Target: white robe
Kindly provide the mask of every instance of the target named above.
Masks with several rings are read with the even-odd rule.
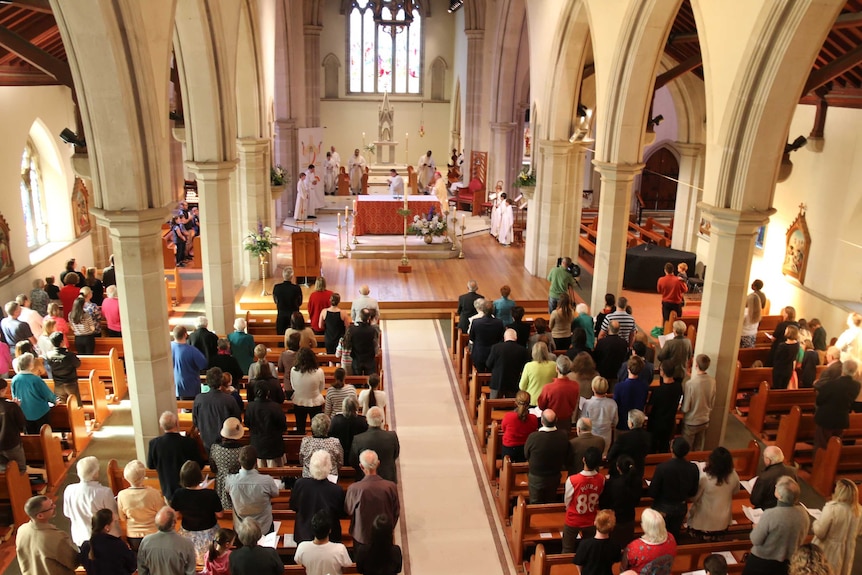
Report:
[[[433,158],[423,154],[419,159],[417,171],[417,179],[420,193],[425,193],[432,180],[436,170],[436,164]]]
[[[324,207],[326,202],[323,187],[323,183],[320,177],[309,170],[306,173],[305,183],[309,191],[308,215],[316,215],[316,211]]]
[[[357,194],[361,193],[362,183],[362,175],[364,174],[367,163],[364,157],[360,154],[359,156],[350,156],[348,163],[348,173],[350,180],[350,187],[351,193]]]
[[[331,152],[331,160],[335,163],[336,167],[336,173],[340,170],[341,164],[340,155],[336,152]]]
[[[391,195],[396,196],[404,196],[404,181],[403,177],[399,175],[395,175],[389,179],[389,191]]]
[[[309,192],[305,179],[300,179],[297,183],[297,188],[296,201],[294,215],[296,221],[306,220],[309,213],[308,209],[309,203]]]
[[[337,164],[331,159],[324,162],[324,193],[334,195],[337,191]]]
[[[494,238],[498,237],[499,233],[501,213],[501,204],[504,200],[500,199],[499,194],[494,200],[491,213],[491,218],[490,233]]]
[[[501,204],[499,211],[500,215],[500,220],[498,234],[498,241],[504,245],[510,245],[513,241],[513,232],[514,216],[513,207],[505,202]]]

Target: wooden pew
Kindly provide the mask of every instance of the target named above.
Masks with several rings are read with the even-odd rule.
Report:
[[[91,370],[86,376],[81,377],[79,372],[79,382],[78,386],[81,397],[81,404],[85,413],[92,416],[94,429],[100,427],[111,413],[108,407],[106,392],[104,385],[99,379],[95,377],[95,371]],[[52,392],[55,390],[54,381],[46,378],[45,383]]]
[[[862,445],[843,445],[841,439],[837,437],[831,437],[826,448],[817,451],[809,484],[824,498],[830,498],[836,481],[839,474],[857,483],[862,482]]]
[[[814,413],[804,413],[799,406],[793,406],[788,413],[781,417],[774,445],[780,448],[784,454],[786,463],[795,463],[801,467],[811,465],[813,461],[813,443],[815,430]],[[862,440],[862,413],[850,413],[850,426],[844,433],[843,440]]]
[[[753,348],[741,348],[738,352],[738,360],[744,369],[752,368],[752,364],[756,361],[761,361],[764,366],[769,362],[770,352],[770,347],[755,347]]]
[[[778,426],[778,418],[782,415],[787,413],[795,406],[799,407],[802,411],[813,412],[815,405],[815,393],[813,389],[786,390],[774,390],[765,382],[761,382],[757,393],[751,397],[748,414],[745,420],[746,425],[756,437],[762,437],[766,438],[774,434]]]
[[[483,393],[480,398],[479,403],[478,415],[476,425],[476,435],[480,449],[484,450],[488,442],[489,432],[492,439],[494,436],[491,426],[493,421],[502,419],[503,415],[515,408],[515,400],[512,398],[490,399]]]
[[[472,425],[477,421],[477,413],[479,401],[481,395],[490,395],[490,389],[487,384],[489,384],[491,377],[491,373],[487,372],[479,373],[475,367],[471,370],[471,374],[467,398],[467,411]]]
[[[49,419],[48,424],[55,433],[64,432],[69,434],[71,453],[64,453],[64,459],[79,455],[90,442],[90,433],[86,425],[84,410],[75,396],[70,396],[66,405],[55,405],[49,412]]]
[[[673,228],[658,221],[651,217],[648,217],[644,223],[642,227],[647,230],[662,233],[668,240],[672,240]]]
[[[79,372],[84,371],[96,370],[98,378],[109,384],[112,389],[112,402],[116,403],[125,397],[128,391],[127,381],[124,364],[122,358],[122,338],[96,338],[98,342],[101,339],[110,340],[111,346],[104,354],[94,355],[84,355],[78,356],[81,361]],[[113,343],[118,341],[120,344],[119,348]]]
[[[0,473],[0,508],[10,509],[13,521],[13,525],[10,529],[0,528],[0,540],[4,541],[8,539],[17,528],[28,522],[29,518],[24,511],[25,503],[32,495],[31,485],[27,474],[20,474],[18,464],[14,461],[9,461],[5,473]]]
[[[22,435],[22,442],[28,466],[45,469],[48,494],[55,492],[65,478],[66,468],[63,458],[61,445],[58,437],[54,436],[52,428],[47,424],[42,426],[39,435]]]

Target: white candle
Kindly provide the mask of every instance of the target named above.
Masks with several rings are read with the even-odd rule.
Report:
[[[404,196],[403,195],[404,208],[405,210],[408,209],[408,200],[406,192]]]
[[[461,223],[462,231],[465,226],[465,221],[466,217],[463,213],[462,215],[462,219]]]
[[[339,212],[337,215],[337,226],[340,230],[341,226],[341,215]]]

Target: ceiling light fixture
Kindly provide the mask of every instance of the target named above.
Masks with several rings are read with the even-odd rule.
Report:
[[[465,0],[450,0],[449,5],[448,11],[449,13],[453,13],[455,12],[462,7],[465,2]]]
[[[413,11],[416,6],[414,0],[368,0],[372,10],[374,22],[386,31],[393,37],[407,29],[413,21]]]
[[[60,134],[60,138],[63,142],[67,144],[71,144],[81,148],[86,148],[86,143],[84,139],[78,136],[75,132],[68,128],[64,128]]]

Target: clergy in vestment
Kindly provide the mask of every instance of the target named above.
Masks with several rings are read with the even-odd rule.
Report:
[[[434,193],[440,203],[440,213],[444,215],[444,216],[448,214],[449,210],[448,198],[449,198],[448,192],[446,187],[446,183],[440,172],[436,172],[433,181],[433,185]]]
[[[331,152],[327,152],[324,164],[324,195],[335,195],[337,190],[337,164],[333,161]]]
[[[493,201],[491,216],[490,234],[494,237],[498,237],[499,233],[502,211],[506,202],[507,194],[499,190],[502,188],[497,188],[496,196]]]
[[[307,210],[310,217],[316,217],[316,211],[325,206],[325,199],[323,187],[321,179],[316,173],[314,164],[310,164],[306,172],[306,185],[309,191],[309,202]]]
[[[334,146],[331,146],[330,152],[331,154],[331,158],[335,165],[336,175],[339,171],[341,166],[340,154],[336,150]]]
[[[357,195],[361,193],[362,187],[362,175],[364,174],[367,164],[365,158],[360,154],[359,149],[355,149],[354,155],[349,158],[348,163],[348,173],[350,180],[350,188],[351,194]]]
[[[498,235],[498,241],[504,246],[508,247],[513,241],[514,208],[513,210],[512,200],[505,199],[500,207],[500,217]]]
[[[432,183],[434,175],[436,171],[436,162],[432,157],[432,153],[429,149],[425,155],[421,156],[418,162],[417,173],[417,179],[420,193],[427,193],[429,187]]]
[[[298,181],[297,182],[297,191],[294,215],[296,221],[304,220],[308,220],[309,191],[306,182],[306,173],[300,172]]]
[[[399,175],[395,169],[390,169],[389,188],[389,193],[394,196],[404,196],[404,182],[403,177]]]

